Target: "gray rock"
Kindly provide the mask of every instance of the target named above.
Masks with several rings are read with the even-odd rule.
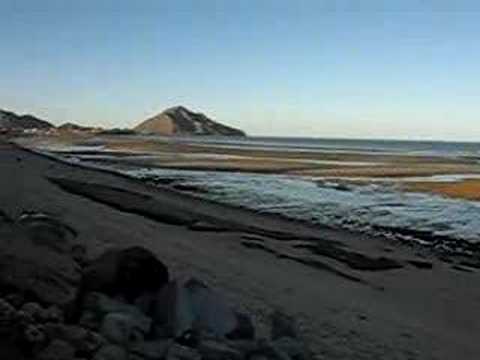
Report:
[[[230,347],[244,354],[247,354],[255,352],[258,348],[258,346],[257,341],[247,340],[227,340],[226,343]]]
[[[34,347],[37,345],[43,344],[46,340],[46,336],[44,330],[42,326],[34,325],[31,324],[26,326],[23,332],[23,337],[26,342]]]
[[[20,310],[22,311],[35,320],[42,320],[42,315],[44,310],[38,303],[30,302],[23,305]]]
[[[30,293],[42,303],[64,305],[75,299],[76,288],[80,281],[81,275],[79,267],[68,254],[64,254],[32,239],[30,233],[24,229],[22,223],[8,225],[4,232],[5,240],[0,248],[0,285],[6,287],[14,289],[18,293]]]
[[[117,345],[107,344],[109,345],[102,346],[99,351],[95,354],[92,360],[127,360],[128,358],[128,352],[122,347]]]
[[[16,312],[15,317],[15,321],[18,326],[23,327],[27,326],[27,325],[35,323],[35,321],[31,315],[21,310],[20,310]]]
[[[272,340],[278,339],[283,337],[296,338],[298,337],[297,332],[297,326],[295,321],[292,317],[281,312],[277,310],[271,316],[271,336]]]
[[[145,292],[136,299],[134,303],[135,307],[139,309],[141,311],[146,315],[150,315],[152,312],[155,304],[157,292]]]
[[[272,342],[273,346],[289,356],[291,359],[298,360],[304,360],[308,358],[308,352],[304,344],[297,339],[289,337],[282,337]]]
[[[1,333],[8,332],[13,324],[15,320],[16,314],[16,309],[9,302],[5,300],[0,298],[0,331]]]
[[[74,347],[77,352],[89,356],[99,349],[100,347],[106,343],[102,336],[94,332],[80,326],[50,323],[45,325],[45,331],[48,337],[52,339],[59,339],[67,342]]]
[[[36,358],[38,360],[73,360],[75,351],[73,347],[66,342],[61,340],[53,340],[44,350],[40,352]]]
[[[268,341],[264,340],[258,342],[256,350],[249,355],[249,359],[254,356],[262,356],[266,357],[271,360],[291,360],[288,354],[281,349],[277,347],[272,343]]]
[[[5,300],[11,304],[13,306],[18,309],[22,307],[25,302],[25,300],[24,296],[18,293],[12,293],[5,296]]]
[[[97,318],[102,319],[106,315],[110,313],[120,313],[129,315],[139,323],[141,327],[149,327],[151,323],[151,319],[144,314],[140,309],[135,306],[110,298],[103,294],[97,292],[93,292],[86,295],[83,309],[87,312],[94,313]]]
[[[231,347],[224,343],[218,341],[212,340],[207,340],[201,342],[198,347],[199,352],[202,356],[202,359],[215,360],[222,360],[226,359],[235,360],[242,360],[243,356],[241,352],[236,349]]]
[[[64,321],[64,316],[63,312],[58,306],[54,305],[53,305],[48,308],[43,310],[40,314],[41,320],[44,322],[60,323]]]
[[[41,213],[25,213],[20,216],[18,222],[26,231],[33,243],[39,246],[47,247],[50,250],[57,252],[65,253],[68,250],[70,242],[76,237],[76,232],[72,228],[58,220],[48,215]]]
[[[79,321],[79,325],[88,329],[95,331],[100,329],[102,317],[95,313],[91,311],[84,311],[80,317]]]
[[[235,312],[237,323],[235,328],[231,332],[227,334],[227,338],[232,339],[247,339],[251,340],[255,339],[255,328],[253,324],[252,319],[248,315],[239,312]]]
[[[104,318],[107,314],[116,313],[127,315],[135,322],[135,327],[142,329],[143,334],[150,331],[152,320],[148,317],[139,309],[135,306],[118,301],[110,298],[103,294],[93,292],[86,294],[82,313],[79,320],[79,324],[93,330],[99,330],[104,322]]]
[[[250,356],[249,355],[248,360],[269,360],[269,359],[266,355],[260,354],[254,354]]]
[[[130,347],[130,354],[135,355],[143,359],[151,360],[160,359],[165,357],[172,342],[171,340],[162,340],[158,341],[145,341],[136,343]]]
[[[145,335],[149,332],[151,324],[150,320],[145,318],[141,319],[135,317],[129,314],[123,313],[109,313],[104,319],[101,328],[101,334],[110,342],[121,345],[126,345],[133,342],[142,341]]]
[[[118,250],[111,250],[106,252],[92,262],[85,270],[82,286],[82,292],[99,291],[111,296],[121,295],[130,302],[134,301],[137,297],[146,292],[155,292],[164,286],[169,281],[169,275],[167,267],[157,259],[155,255],[148,250],[139,246]]]
[[[201,282],[192,278],[185,282],[179,281],[172,281],[159,292],[153,314],[154,321],[158,324],[166,328],[171,336],[177,337],[188,331],[192,331],[199,334],[207,334],[218,337],[224,337],[231,333],[234,333],[240,323],[236,313],[230,307],[220,294],[213,291]]]
[[[76,244],[72,246],[71,251],[71,255],[74,261],[76,261],[81,267],[85,266],[87,259],[87,251],[85,246],[80,244]]]
[[[201,354],[195,349],[187,347],[177,344],[173,344],[168,350],[166,358],[166,360],[201,360],[202,358]]]

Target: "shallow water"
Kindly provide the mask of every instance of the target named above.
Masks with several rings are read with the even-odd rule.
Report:
[[[157,169],[136,169],[122,171],[134,177],[160,183],[173,182],[188,188],[205,190],[199,195],[220,202],[249,208],[261,212],[276,213],[317,224],[326,224],[355,230],[368,231],[377,228],[398,228],[409,229],[476,243],[480,241],[480,202],[444,198],[439,196],[420,193],[408,193],[396,191],[395,187],[383,184],[351,185],[339,184],[333,181],[320,183],[304,178],[274,175]]]
[[[117,160],[114,153],[102,153],[104,149],[96,143],[92,146],[63,148],[61,152],[70,150],[70,154],[61,154],[71,161],[82,162],[112,169],[143,180],[168,186],[219,202],[249,208],[259,212],[273,213],[315,224],[324,224],[336,227],[385,235],[408,242],[420,242],[429,245],[470,248],[464,244],[480,244],[480,202],[445,198],[434,194],[403,192],[396,189],[398,181],[456,181],[467,178],[478,178],[479,174],[460,174],[425,177],[370,179],[364,184],[345,183],[345,179],[256,174],[232,172],[196,171],[150,168],[141,161],[163,155],[159,152],[152,154],[130,154],[128,160],[139,160],[138,165],[131,161],[127,164]],[[360,153],[365,151],[378,152],[413,153],[426,152],[440,154],[447,157],[480,154],[480,144],[396,142],[341,141],[334,149],[335,142],[326,139],[314,142],[310,139],[285,144],[285,140],[265,142],[271,148],[299,148],[312,150],[353,151]],[[231,146],[246,146],[250,149],[259,145],[258,139],[248,140],[206,140],[200,139],[193,142]],[[226,159],[236,157],[231,155],[201,153],[185,155],[202,158],[219,157]],[[95,150],[92,154],[75,154],[74,151]],[[358,166],[367,166],[371,163],[354,162]]]

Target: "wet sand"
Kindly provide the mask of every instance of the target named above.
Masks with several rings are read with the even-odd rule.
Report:
[[[76,230],[79,240],[87,245],[89,256],[94,256],[111,247],[141,245],[150,249],[176,273],[196,275],[224,293],[233,304],[252,313],[261,329],[265,329],[267,315],[277,307],[299,319],[302,334],[320,359],[478,359],[480,348],[477,338],[480,331],[480,303],[479,270],[461,265],[453,258],[445,262],[411,248],[387,242],[383,239],[320,227],[312,227],[278,218],[208,202],[106,172],[66,164],[0,143],[0,208],[13,219],[24,211],[32,210],[54,215]]]
[[[464,180],[451,182],[413,182],[404,185],[404,188],[409,191],[422,192],[429,192],[453,198],[459,198],[476,201],[480,201],[480,179],[468,179]]]

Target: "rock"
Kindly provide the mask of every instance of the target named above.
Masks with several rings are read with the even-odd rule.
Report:
[[[112,299],[105,295],[100,293],[90,293],[85,296],[84,306],[83,308],[86,312],[94,314],[96,319],[101,321],[106,314],[113,313],[119,313],[128,315],[133,318],[140,328],[149,328],[151,325],[151,319],[144,314],[140,309],[133,305],[127,304],[118,300]]]
[[[76,244],[72,246],[71,251],[71,255],[74,261],[76,261],[81,267],[85,266],[87,259],[87,257],[86,252],[87,254],[86,248],[84,245]]]
[[[95,331],[100,329],[102,317],[98,315],[92,311],[84,311],[80,317],[79,321],[79,325],[88,329]]]
[[[99,291],[111,296],[121,295],[126,298],[128,302],[132,302],[143,293],[148,292],[155,292],[164,286],[169,281],[169,275],[167,267],[154,256],[149,250],[137,246],[119,250],[114,250],[108,251],[95,260],[86,268],[82,285],[82,292],[95,291]]]
[[[210,340],[202,341],[199,346],[198,349],[203,359],[214,360],[222,360],[226,359],[233,360],[242,360],[243,356],[241,352],[234,348],[230,347],[226,344],[218,341]]]
[[[197,350],[177,344],[173,344],[168,350],[166,358],[166,360],[201,360],[202,358],[201,354]]]
[[[149,315],[152,313],[155,303],[156,297],[156,293],[152,292],[146,292],[141,295],[136,299],[134,303],[135,307],[141,310],[145,315]]]
[[[257,350],[258,346],[256,341],[246,340],[229,340],[225,343],[230,347],[238,351],[243,354],[247,354],[254,353],[256,349]]]
[[[238,339],[248,339],[252,340],[255,339],[255,328],[251,319],[248,315],[238,312],[235,313],[237,324],[233,331],[227,334],[226,337],[233,340]]]
[[[42,327],[41,326],[37,326],[30,324],[31,325],[27,325],[23,333],[23,336],[24,340],[34,348],[42,344],[46,341],[46,336],[44,331]]]
[[[43,310],[40,314],[42,321],[46,323],[48,322],[55,323],[60,323],[64,321],[64,315],[62,311],[58,306],[54,305],[53,305],[48,308]]]
[[[0,286],[10,289],[14,292],[28,295],[28,298],[35,299],[40,303],[64,305],[75,299],[76,288],[80,281],[81,276],[79,267],[70,257],[40,242],[32,240],[30,230],[25,230],[21,223],[10,224],[3,232],[5,240],[0,248]]]
[[[25,299],[23,295],[18,293],[11,293],[5,296],[5,300],[7,301],[13,306],[18,309],[22,307],[25,302]]]
[[[18,221],[26,230],[31,240],[37,245],[46,247],[54,251],[64,253],[68,250],[70,243],[76,236],[76,232],[72,228],[56,219],[43,213],[37,213],[32,212],[28,213],[25,213],[21,215]]]
[[[268,360],[270,359],[266,356],[261,354],[254,354],[250,356],[249,355],[248,360]]]
[[[76,352],[88,357],[89,357],[103,345],[105,344],[105,339],[97,333],[91,331],[80,326],[49,323],[45,325],[45,331],[48,337],[52,339],[59,339],[67,342],[75,348]]]
[[[248,356],[249,360],[253,358],[265,357],[271,360],[291,360],[287,353],[285,353],[281,348],[276,347],[273,343],[266,341],[262,341],[257,344],[257,349]]]
[[[21,310],[20,310],[16,312],[15,317],[15,321],[18,326],[23,327],[35,323],[35,321],[31,315]]]
[[[305,345],[298,340],[290,337],[282,337],[272,342],[273,346],[289,356],[292,360],[304,360],[308,358],[308,357]]]
[[[152,360],[159,359],[163,359],[166,355],[168,350],[172,343],[170,340],[162,340],[160,341],[145,341],[139,342],[135,344],[130,347],[130,353],[137,356],[142,359]]]
[[[125,346],[133,342],[143,341],[145,335],[150,331],[151,321],[147,322],[125,313],[109,313],[104,318],[101,329],[101,334],[109,341],[116,344]]]
[[[73,347],[66,342],[61,340],[53,340],[44,350],[40,352],[36,358],[38,360],[70,360],[74,359],[74,354],[75,352]]]
[[[211,290],[201,282],[192,278],[185,282],[178,281],[174,281],[170,283],[159,292],[156,303],[153,317],[155,322],[160,325],[164,325],[171,336],[178,337],[187,332],[192,331],[202,334],[207,334],[219,337],[223,337],[234,332],[240,324],[236,314],[228,305],[221,295]]]
[[[16,310],[9,302],[5,300],[0,298],[0,334],[7,333],[9,333],[10,329],[14,323],[15,321],[16,314]]]
[[[24,304],[20,310],[24,312],[28,316],[35,320],[41,320],[44,309],[37,303],[31,302]]]
[[[271,316],[271,336],[272,340],[275,340],[284,337],[297,338],[296,324],[294,319],[292,317],[285,314],[277,310]]]
[[[128,355],[127,351],[123,348],[117,345],[107,344],[109,345],[102,346],[98,352],[94,355],[93,360],[126,360],[128,359]]]

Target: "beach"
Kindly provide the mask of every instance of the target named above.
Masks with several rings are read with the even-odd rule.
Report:
[[[16,140],[19,144],[73,163],[79,163],[133,177],[151,185],[158,185],[211,201],[264,213],[279,215],[307,223],[389,237],[399,241],[421,244],[433,247],[437,250],[468,254],[478,263],[478,251],[474,245],[480,238],[480,204],[477,200],[480,178],[479,147],[472,143],[411,142],[310,139],[253,138],[237,139],[206,137],[114,136],[62,133],[58,136],[21,138]]]
[[[443,258],[430,251],[372,235],[290,220],[274,214],[265,214],[200,198],[110,171],[91,168],[24,150],[2,141],[0,155],[1,210],[11,218],[15,218],[25,211],[38,211],[57,217],[76,230],[78,241],[86,245],[89,257],[94,257],[109,248],[139,245],[150,250],[177,273],[197,276],[224,294],[232,304],[252,314],[260,331],[267,331],[266,320],[272,309],[278,309],[298,319],[302,335],[318,359],[478,359],[480,347],[476,339],[480,329],[480,294],[478,269],[465,263],[465,259],[454,256]],[[226,167],[244,167],[248,170],[306,172],[310,175],[341,170],[320,170],[318,165],[284,161],[279,165],[275,161],[233,162],[228,159],[222,162],[201,159],[193,162],[189,158],[192,168],[213,167],[222,170]],[[422,170],[432,175],[462,169],[475,172],[468,160],[446,162],[435,158],[431,169]],[[161,165],[185,168],[185,161],[174,159],[173,151]],[[124,139],[109,147],[118,151],[128,147]],[[156,147],[157,143],[136,145],[140,153],[146,153],[145,146]],[[365,161],[347,153],[348,161]],[[178,149],[190,145],[172,144],[178,157]],[[135,145],[129,140],[128,149],[135,150]],[[373,155],[379,160],[385,160],[385,155]],[[338,154],[333,154],[327,160],[334,161]],[[238,150],[226,154],[240,156]],[[263,158],[273,155],[260,151]],[[396,156],[395,160],[401,162],[402,156]]]

